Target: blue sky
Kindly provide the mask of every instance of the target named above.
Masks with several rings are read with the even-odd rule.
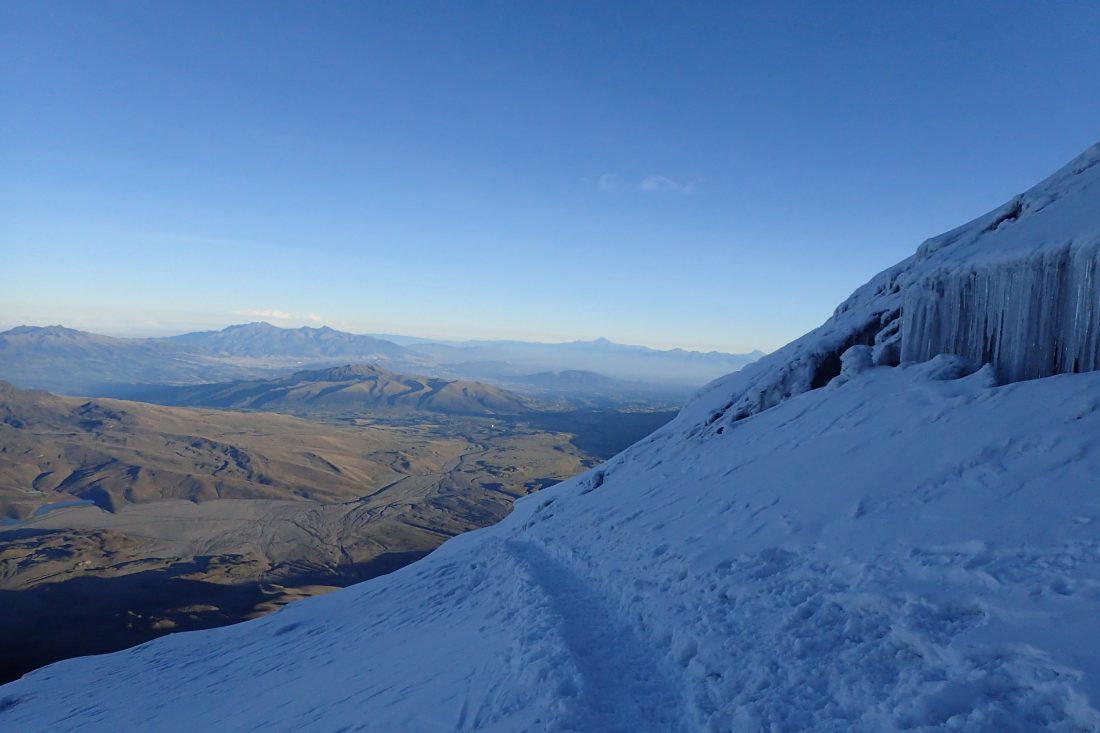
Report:
[[[456,338],[590,339],[598,336],[654,346],[737,351],[775,348],[820,323],[859,283],[913,252],[921,241],[982,213],[1036,182],[1100,138],[1100,4],[1089,2],[535,3],[3,2],[0,21],[0,325],[59,323],[113,334],[167,333],[255,320]]]

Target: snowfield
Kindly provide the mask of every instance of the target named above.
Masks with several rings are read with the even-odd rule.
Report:
[[[0,688],[0,729],[15,731],[731,731],[1100,731],[1100,372],[1069,374],[1071,364],[1022,351],[1065,349],[1081,359],[1096,359],[1096,333],[1100,304],[1089,268],[1100,246],[1100,148],[1094,148],[1008,207],[925,244],[917,255],[873,279],[817,331],[702,391],[675,421],[598,469],[518,502],[512,515],[496,526],[455,538],[427,558],[388,576],[292,606],[264,619],[217,630],[174,635],[125,652],[58,663]],[[992,278],[999,296],[981,301],[982,327],[928,323],[973,282],[966,273]],[[1013,347],[988,351],[992,363],[978,369],[976,353],[911,357],[916,344],[945,339],[980,352],[989,337]],[[1043,318],[1058,318],[1057,345],[1032,340]],[[1034,364],[1054,376],[1004,384]],[[1050,261],[1077,263],[1051,281]],[[1019,277],[1029,267],[1043,269],[1043,278]]]

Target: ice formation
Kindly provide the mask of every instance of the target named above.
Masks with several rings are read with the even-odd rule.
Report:
[[[901,359],[922,362],[941,352],[961,355],[980,363],[992,363],[1002,381],[1011,382],[1057,374],[1090,371],[1100,368],[1100,280],[1096,279],[1100,261],[1100,240],[1083,245],[1041,250],[1033,256],[977,268],[950,270],[907,288],[904,295]]]
[[[1100,369],[1100,282],[1096,279],[1100,260],[1100,144],[1093,146],[1040,184],[986,215],[923,243],[915,255],[884,271],[856,291],[822,326],[736,373],[710,383],[686,409],[684,418],[712,431],[768,408],[790,397],[821,386],[840,374],[840,356],[853,345],[872,345],[875,364],[892,366],[904,361],[923,361],[939,353],[955,353],[978,364],[990,363],[1003,382]]]

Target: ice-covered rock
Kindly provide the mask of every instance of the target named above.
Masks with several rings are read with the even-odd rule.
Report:
[[[841,356],[841,376],[847,379],[850,379],[867,370],[874,366],[872,355],[872,347],[865,345],[856,345],[845,351]]]
[[[940,353],[956,353],[978,363],[991,363],[1000,380],[1007,382],[1100,369],[1100,145],[1096,145],[1043,182],[993,212],[921,246],[910,270],[898,279],[902,281],[901,329],[901,360],[921,361]]]
[[[871,345],[875,365],[895,365],[901,361],[923,361],[941,353],[956,353],[976,363],[991,363],[1000,381],[1008,382],[1060,373],[1091,371],[1100,366],[1100,144],[1093,146],[1040,184],[995,210],[960,227],[923,243],[915,255],[879,274],[848,298],[822,326],[732,375],[714,381],[699,393],[678,419],[679,428],[712,431],[773,406],[790,397],[824,385],[840,373],[840,355],[854,345]]]

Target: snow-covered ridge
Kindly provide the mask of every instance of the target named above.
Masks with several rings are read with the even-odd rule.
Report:
[[[494,527],[457,537],[425,559],[390,575],[292,606],[261,620],[215,630],[170,636],[119,654],[62,662],[0,688],[0,730],[63,731],[576,731],[755,733],[762,731],[1100,732],[1100,442],[1100,370],[1003,384],[1010,360],[976,368],[972,354],[906,361],[906,338],[932,342],[974,325],[910,324],[914,310],[928,320],[948,292],[973,305],[972,273],[1007,293],[1032,292],[1041,311],[1059,272],[1083,288],[1091,281],[1070,272],[1075,250],[1094,249],[1100,218],[1100,147],[1005,207],[924,245],[918,253],[860,288],[823,326],[763,360],[706,387],[675,421],[598,469],[519,501],[510,517]],[[1000,305],[992,295],[969,310],[989,322]],[[1038,284],[1019,273],[1034,261]],[[1071,252],[1064,270],[1053,265],[1062,250]],[[1082,304],[1096,293],[1077,291]]]
[[[682,427],[708,424],[713,430],[772,406],[792,396],[823,385],[839,373],[841,353],[858,343],[873,346],[875,363],[892,365],[904,361],[923,361],[939,353],[956,353],[978,364],[992,363],[999,379],[1008,382],[1060,373],[1090,371],[1100,367],[1100,282],[1095,278],[1100,261],[1100,146],[1096,144],[1041,183],[993,211],[921,245],[915,255],[876,276],[844,302],[824,325],[751,365],[704,388],[678,421]]]

